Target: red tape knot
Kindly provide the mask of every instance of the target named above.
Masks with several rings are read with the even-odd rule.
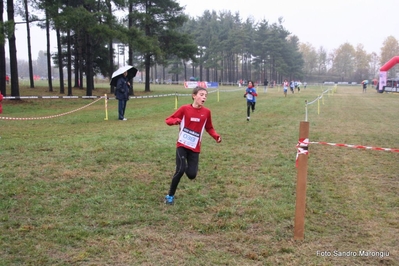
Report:
[[[309,151],[308,153],[309,139],[307,138],[300,138],[297,145],[296,144],[297,149],[296,162],[296,167],[298,167],[298,159],[299,155],[308,155]]]

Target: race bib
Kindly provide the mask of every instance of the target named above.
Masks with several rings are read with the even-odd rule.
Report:
[[[200,133],[193,131],[187,128],[183,128],[180,132],[178,140],[178,142],[187,146],[191,148],[195,149],[199,141],[200,135]]]
[[[247,94],[246,96],[247,100],[248,100],[252,101],[253,99],[253,95],[251,94]]]

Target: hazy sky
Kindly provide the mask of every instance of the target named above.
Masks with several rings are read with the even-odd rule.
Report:
[[[186,13],[192,17],[201,16],[205,10],[225,11],[238,12],[243,20],[252,17],[256,22],[265,19],[271,24],[277,22],[279,17],[284,18],[283,26],[294,35],[298,36],[300,42],[309,43],[317,49],[322,46],[329,52],[347,42],[355,47],[359,44],[363,44],[364,48],[368,53],[375,52],[379,54],[384,41],[390,34],[399,40],[399,0],[335,0],[331,1],[325,0],[276,0],[272,1],[252,0],[237,1],[233,0],[177,0],[181,6],[185,6]],[[32,57],[36,60],[40,50],[46,50],[46,39],[45,32],[34,25],[31,29],[32,41]],[[17,25],[17,53],[18,59],[27,59],[26,25]],[[51,41],[52,50],[55,50],[55,39],[53,33]],[[8,55],[8,46],[6,48]]]
[[[241,18],[246,19],[251,16],[257,21],[265,19],[271,24],[277,22],[279,17],[284,17],[283,26],[293,34],[297,36],[302,43],[309,43],[317,49],[322,46],[330,52],[346,42],[350,43],[355,47],[360,43],[364,45],[364,49],[369,53],[373,52],[380,53],[380,49],[385,39],[391,35],[399,40],[399,0],[282,0],[274,0],[269,1],[261,0],[245,0],[241,1],[227,0],[203,0],[199,1],[187,0],[177,0],[182,6],[186,6],[186,12],[192,16],[201,16],[205,10],[226,11],[231,11],[233,14],[239,12]]]

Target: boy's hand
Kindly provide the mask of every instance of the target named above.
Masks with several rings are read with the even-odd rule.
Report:
[[[220,143],[222,140],[220,136],[219,136],[216,141],[218,142],[216,143]]]
[[[181,119],[180,118],[176,118],[176,120],[174,124],[175,125],[179,125],[181,123]]]

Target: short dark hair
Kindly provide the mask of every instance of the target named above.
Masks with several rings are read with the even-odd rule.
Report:
[[[194,88],[192,92],[192,94],[196,95],[199,91],[204,90],[207,92],[208,92],[206,88],[199,86],[198,86]]]
[[[197,95],[199,91],[203,90],[207,92],[208,92],[206,88],[199,86],[198,86],[193,89],[192,94]],[[193,96],[192,99],[194,99]]]

